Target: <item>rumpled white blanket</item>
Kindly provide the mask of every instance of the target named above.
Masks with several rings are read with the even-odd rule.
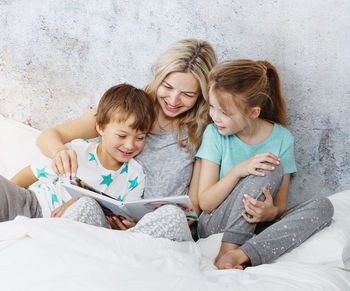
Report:
[[[225,290],[270,290],[313,290],[317,291],[350,290],[350,272],[342,269],[324,265],[286,261],[249,268],[244,271],[234,270],[218,271],[212,265],[211,260],[203,254],[200,244],[192,242],[173,242],[166,239],[155,239],[143,234],[109,230],[62,219],[30,219],[18,217],[13,221],[0,223],[0,287],[2,291],[23,290],[29,291],[80,290]]]

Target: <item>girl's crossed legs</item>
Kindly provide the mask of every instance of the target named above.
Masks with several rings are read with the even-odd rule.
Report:
[[[254,199],[263,200],[262,188],[266,187],[270,192],[273,197],[277,194],[283,179],[283,167],[276,167],[275,171],[265,171],[266,176],[260,177],[251,175],[241,180],[232,192],[222,204],[210,214],[201,214],[199,221],[198,230],[200,237],[206,237],[215,233],[224,233],[221,248],[214,264],[220,269],[231,268],[236,268],[243,269],[242,264],[249,263],[254,266],[269,262],[290,250],[298,246],[313,234],[317,232],[330,224],[333,214],[333,207],[328,198],[320,198],[312,199],[294,206],[285,212],[277,221],[257,235],[254,234],[257,224],[251,224],[245,221],[241,214],[245,211],[242,200],[245,193],[250,194]]]

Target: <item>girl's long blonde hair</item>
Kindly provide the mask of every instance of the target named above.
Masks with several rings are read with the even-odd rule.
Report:
[[[195,78],[199,81],[201,92],[194,107],[178,116],[178,132],[176,138],[179,146],[186,147],[189,152],[193,152],[198,149],[201,142],[201,137],[205,128],[209,121],[208,106],[207,107],[208,78],[210,70],[213,68],[217,61],[214,50],[208,42],[202,40],[192,39],[184,39],[170,45],[166,51],[160,56],[155,64],[152,68],[153,78],[144,90],[151,96],[156,107],[159,109],[159,105],[157,101],[157,90],[163,80],[172,72],[189,72],[193,74]],[[183,131],[187,127],[188,131],[188,139],[183,143]]]
[[[249,108],[257,106],[261,108],[260,118],[286,126],[286,108],[284,99],[281,92],[280,78],[276,69],[273,65],[266,61],[256,61],[244,59],[226,62],[216,65],[210,73],[209,78],[209,85],[211,90],[225,92],[229,93],[229,95],[222,94],[222,97],[218,101],[222,109],[229,112],[229,107],[233,101],[240,110],[244,116]]]

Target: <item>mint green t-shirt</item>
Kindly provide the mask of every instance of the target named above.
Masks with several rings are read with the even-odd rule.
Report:
[[[272,132],[268,138],[263,142],[257,145],[249,145],[240,140],[235,134],[227,136],[221,135],[214,124],[209,124],[204,132],[201,145],[196,155],[196,158],[208,160],[220,165],[220,179],[226,175],[235,165],[261,153],[270,152],[279,157],[284,168],[284,174],[288,174],[296,172],[296,167],[294,153],[294,137],[287,129],[277,124],[275,124]]]

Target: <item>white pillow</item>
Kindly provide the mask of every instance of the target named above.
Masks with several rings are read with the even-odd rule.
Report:
[[[339,192],[328,197],[331,201],[334,207],[334,214],[332,224],[308,239],[298,247],[288,252],[274,261],[276,262],[289,261],[293,261],[317,264],[321,264],[333,266],[341,268],[346,268],[350,259],[350,217],[349,213],[350,209],[350,190]],[[214,261],[215,258],[219,250],[222,236],[222,234],[216,234],[204,239],[200,239],[197,243],[201,249],[203,255]]]
[[[1,134],[0,151],[0,174],[8,178],[10,178],[22,168],[32,163],[32,162],[39,153],[39,151],[35,144],[36,139],[40,132],[32,127],[23,124],[10,119],[5,118],[0,114],[0,130]]]

